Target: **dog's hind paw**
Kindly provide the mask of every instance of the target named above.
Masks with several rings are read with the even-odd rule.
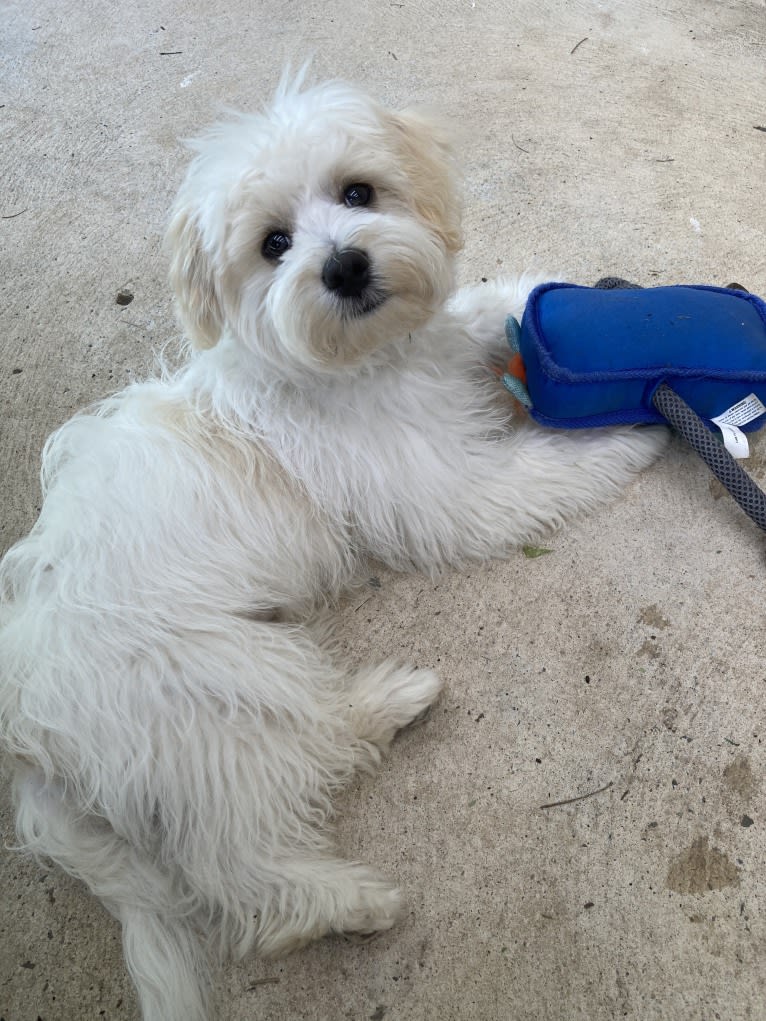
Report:
[[[437,698],[442,688],[441,679],[431,670],[398,665],[389,661],[357,675],[349,693],[352,725],[358,738],[373,743],[383,750],[387,748],[397,731],[425,719],[431,706]]]
[[[340,922],[339,931],[345,938],[358,943],[367,942],[378,934],[391,928],[403,914],[404,904],[401,892],[383,879],[370,878],[362,881],[356,887],[357,902],[351,907]]]

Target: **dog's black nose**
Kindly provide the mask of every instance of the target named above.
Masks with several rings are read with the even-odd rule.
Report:
[[[331,254],[325,262],[322,272],[322,280],[328,290],[335,292],[341,297],[359,297],[368,285],[370,281],[370,261],[366,253],[359,249],[349,248]]]

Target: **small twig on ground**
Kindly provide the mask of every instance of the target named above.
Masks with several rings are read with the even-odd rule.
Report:
[[[530,152],[529,151],[518,144],[512,134],[511,135],[512,141],[516,148],[523,152],[528,154]]]
[[[276,976],[271,976],[269,977],[264,977],[253,981],[248,988],[249,992],[260,986],[270,984],[280,984],[280,978]]]
[[[27,207],[13,214],[5,215],[0,216],[0,219],[12,219],[17,217],[28,211],[28,207]]]
[[[183,51],[160,51],[159,55],[178,55],[182,54]]]
[[[579,41],[572,49],[570,52],[570,55],[574,54],[577,49],[585,42],[588,41],[589,37],[585,37]]]
[[[541,805],[539,809],[546,809],[568,805],[594,796],[604,792],[613,786],[613,781],[610,782],[598,789],[582,795]]]

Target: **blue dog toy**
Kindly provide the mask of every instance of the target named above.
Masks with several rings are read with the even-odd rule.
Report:
[[[615,278],[606,278],[592,288],[556,283],[542,284],[530,294],[520,326],[512,316],[506,322],[506,333],[513,355],[502,382],[540,424],[548,427],[572,429],[636,423],[669,423],[687,439],[754,522],[766,531],[766,496],[733,458],[748,455],[745,433],[766,424],[766,302],[742,289],[699,286],[676,286],[642,289]]]

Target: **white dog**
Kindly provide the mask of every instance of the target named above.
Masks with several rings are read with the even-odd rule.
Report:
[[[125,955],[147,1021],[198,1021],[207,1015],[208,962],[255,947],[281,954],[329,932],[365,933],[390,927],[400,911],[399,891],[373,869],[338,858],[326,829],[332,795],[358,768],[373,769],[398,731],[425,712],[441,688],[435,674],[390,661],[352,673],[334,658],[325,628],[310,621],[313,610],[353,582],[365,558],[428,572],[499,554],[535,533],[612,496],[658,452],[663,437],[656,428],[565,435],[515,420],[511,402],[485,364],[502,341],[504,316],[521,312],[532,279],[486,285],[451,295],[460,230],[453,166],[444,133],[418,113],[389,113],[356,89],[337,82],[309,88],[300,81],[283,84],[267,113],[234,117],[203,134],[176,203],[169,232],[173,281],[183,322],[196,351],[179,373],[137,385],[74,419],[49,439],[43,458],[44,507],[36,527],[3,560],[0,646],[0,730],[14,764],[19,841],[83,880],[122,923]]]

